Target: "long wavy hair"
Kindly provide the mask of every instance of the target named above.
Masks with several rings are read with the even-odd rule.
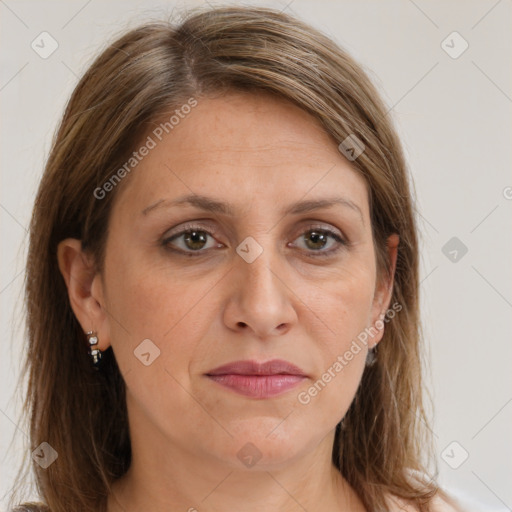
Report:
[[[36,198],[31,221],[25,288],[27,343],[21,376],[28,384],[20,420],[28,423],[31,451],[46,441],[58,454],[57,460],[45,469],[31,458],[21,466],[10,504],[20,503],[21,472],[32,470],[41,503],[26,503],[15,510],[49,510],[53,512],[104,512],[111,484],[125,473],[132,461],[124,382],[110,347],[104,352],[101,372],[93,370],[84,333],[71,308],[65,282],[59,271],[56,253],[58,243],[68,237],[80,239],[101,273],[112,203],[129,176],[100,201],[94,193],[131,155],[151,126],[165,113],[185,103],[187,99],[237,90],[270,93],[291,101],[320,121],[336,146],[353,134],[364,143],[365,151],[351,164],[367,183],[378,276],[389,275],[386,240],[393,232],[400,237],[391,303],[399,303],[403,309],[386,325],[375,364],[366,368],[352,404],[336,431],[331,460],[371,511],[387,510],[386,495],[392,494],[410,502],[422,512],[431,510],[433,496],[442,492],[429,474],[432,462],[437,470],[422,389],[424,366],[419,307],[418,245],[412,183],[398,138],[387,108],[362,67],[331,39],[292,16],[264,7],[230,7],[189,10],[179,24],[166,21],[148,22],[121,35],[97,57],[76,86],[55,135]]]

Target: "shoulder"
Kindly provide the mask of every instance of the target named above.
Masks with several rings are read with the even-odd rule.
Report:
[[[441,496],[437,495],[433,498],[432,503],[433,512],[467,512],[465,509],[461,508],[460,503],[456,501],[453,497],[448,495],[443,491]]]
[[[459,504],[443,491],[440,490],[432,499],[430,502],[430,512],[468,512],[460,507]],[[418,508],[406,500],[390,494],[387,497],[390,512],[418,512]]]
[[[10,510],[9,512],[50,512],[50,510],[45,504],[41,503],[32,502],[28,502],[19,505]]]

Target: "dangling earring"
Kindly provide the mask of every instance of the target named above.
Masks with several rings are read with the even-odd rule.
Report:
[[[95,331],[88,331],[86,334],[90,348],[89,354],[92,358],[95,369],[99,371],[99,361],[101,360],[102,354],[101,350],[98,348],[92,348],[98,344],[98,338]]]
[[[376,344],[373,348],[368,350],[366,361],[366,366],[372,366],[376,363],[377,357],[377,346]]]

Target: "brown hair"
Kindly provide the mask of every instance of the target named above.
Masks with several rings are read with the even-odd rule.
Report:
[[[38,493],[52,512],[105,510],[110,484],[129,469],[131,455],[124,382],[110,347],[105,353],[101,372],[93,371],[84,333],[70,306],[66,286],[58,267],[56,253],[58,242],[69,237],[80,239],[85,250],[89,250],[101,272],[110,211],[115,197],[128,178],[100,201],[93,194],[129,157],[144,133],[166,112],[186,102],[188,98],[237,90],[267,92],[289,100],[319,120],[336,145],[354,133],[366,149],[352,164],[368,183],[371,218],[379,277],[389,272],[385,239],[393,232],[400,236],[392,300],[403,308],[386,327],[375,364],[365,369],[357,394],[343,421],[337,426],[332,461],[358,494],[368,510],[387,510],[386,495],[392,494],[409,501],[421,511],[430,511],[430,501],[439,489],[432,478],[411,479],[411,471],[425,477],[433,452],[422,395],[421,331],[419,315],[418,243],[409,179],[402,150],[385,106],[362,68],[329,38],[293,17],[268,8],[225,7],[192,12],[177,26],[167,22],[147,23],[123,35],[100,54],[76,86],[57,131],[36,198],[31,224],[26,280],[28,346],[23,371],[29,378],[23,413],[29,415],[31,450],[46,441],[58,454],[57,460],[46,469],[32,462]]]

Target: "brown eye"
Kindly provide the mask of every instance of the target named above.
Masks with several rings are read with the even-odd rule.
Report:
[[[166,238],[161,242],[164,246],[180,252],[184,252],[193,255],[192,253],[203,253],[216,246],[212,234],[205,230],[199,227],[189,227],[181,231]],[[209,236],[213,240],[210,244],[210,246],[207,246]]]
[[[320,256],[328,256],[338,251],[342,246],[347,245],[347,242],[340,236],[336,233],[328,229],[322,228],[311,228],[300,235],[296,240],[304,240],[304,245],[302,248],[308,252],[312,253],[313,257]]]
[[[306,245],[311,249],[322,249],[328,244],[329,240],[329,235],[322,232],[316,231],[310,231],[305,235]]]
[[[187,226],[182,230],[162,240],[162,245],[171,250],[191,256],[199,256],[216,247],[220,248],[224,245],[216,243],[214,237],[209,231],[197,226]],[[315,257],[320,257],[333,255],[343,246],[349,245],[342,237],[330,229],[322,228],[311,228],[302,233],[296,240],[304,242],[297,244],[300,249],[305,251]],[[208,238],[212,239],[208,247]]]
[[[184,236],[183,240],[185,245],[189,248],[193,250],[199,250],[203,248],[207,244],[207,240],[208,234],[202,231],[188,231],[182,236]]]

